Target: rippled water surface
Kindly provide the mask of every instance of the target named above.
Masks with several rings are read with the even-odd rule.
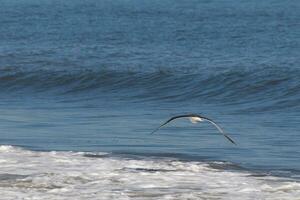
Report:
[[[74,191],[86,191],[80,198],[84,199],[100,197],[97,188],[106,188],[102,198],[106,199],[114,197],[140,199],[161,197],[175,199],[228,199],[237,193],[245,199],[292,199],[299,196],[300,145],[300,59],[300,2],[295,0],[283,1],[275,0],[257,1],[193,1],[100,0],[72,1],[2,0],[0,10],[0,136],[1,151],[0,187],[5,193],[5,199],[23,198],[54,199],[74,198]],[[208,123],[192,124],[184,120],[170,124],[154,135],[148,134],[171,116],[186,113],[198,113],[213,119],[237,142],[237,146],[232,145]],[[228,188],[227,183],[246,183]],[[30,193],[24,195],[28,188],[33,188]]]

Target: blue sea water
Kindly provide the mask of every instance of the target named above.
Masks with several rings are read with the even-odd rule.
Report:
[[[144,157],[169,157],[191,161],[224,161],[251,171],[257,170],[281,176],[299,176],[300,164],[300,14],[300,2],[296,0],[235,1],[229,0],[192,0],[188,1],[174,0],[83,0],[1,0],[0,17],[0,144],[16,146],[35,151],[47,151],[103,152],[121,155],[132,155]],[[238,143],[236,147],[220,135],[214,127],[206,123],[192,124],[184,120],[179,120],[163,128],[155,135],[148,134],[154,129],[175,114],[198,113],[213,119]]]

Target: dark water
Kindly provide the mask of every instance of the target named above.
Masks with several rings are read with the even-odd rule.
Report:
[[[300,109],[300,2],[296,0],[213,1],[203,0],[180,1],[112,0],[59,1],[37,0],[1,0],[0,15],[0,143],[21,146],[35,150],[59,150],[92,151],[180,157],[202,160],[221,160],[235,163],[246,168],[269,170],[285,170],[295,173],[300,169],[300,123],[299,119]],[[192,113],[200,113],[216,120],[239,145],[234,146],[217,133],[215,129],[206,123],[194,125],[183,120],[164,128],[156,135],[148,134],[161,123],[173,114]]]

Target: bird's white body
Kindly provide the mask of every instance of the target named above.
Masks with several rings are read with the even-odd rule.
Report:
[[[204,120],[199,117],[189,117],[189,119],[192,123],[196,124],[195,123],[201,122]]]

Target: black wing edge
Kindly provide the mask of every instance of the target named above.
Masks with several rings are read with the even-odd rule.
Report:
[[[232,144],[237,145],[236,142],[227,135],[225,134],[223,134]]]

